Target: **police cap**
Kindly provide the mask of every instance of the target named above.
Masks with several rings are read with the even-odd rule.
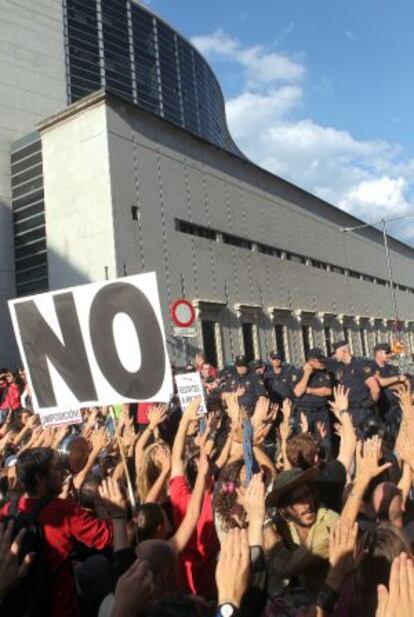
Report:
[[[332,347],[333,353],[335,353],[337,349],[342,348],[340,347],[348,346],[348,342],[344,339],[343,339],[333,343]]]
[[[283,359],[283,354],[279,352],[275,351],[271,351],[270,354],[270,359],[274,360],[278,360],[282,361]]]
[[[380,343],[374,346],[374,353],[378,352],[379,351],[383,351],[387,353],[387,354],[391,354],[392,352],[391,346],[387,343]]]
[[[235,358],[235,366],[244,367],[242,366],[247,367],[249,366],[249,362],[247,360],[246,356],[242,355],[240,355]]]
[[[310,348],[306,354],[306,360],[315,359],[322,361],[326,361],[326,357],[322,349],[320,348],[312,348],[311,350]]]

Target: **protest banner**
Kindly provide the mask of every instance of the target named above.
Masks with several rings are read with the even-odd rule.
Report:
[[[207,410],[205,401],[204,392],[199,373],[195,372],[191,373],[186,373],[175,376],[176,385],[181,407],[183,411],[184,411],[192,400],[197,397],[201,397],[201,403],[198,412],[200,414],[206,414]]]
[[[8,301],[14,329],[23,363],[33,395],[34,410],[56,412],[63,409],[73,409],[86,406],[109,405],[115,402],[149,401],[168,402],[172,393],[172,378],[168,358],[156,276],[154,272],[99,283],[95,283]]]

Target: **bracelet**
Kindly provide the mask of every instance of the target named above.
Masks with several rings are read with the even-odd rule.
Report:
[[[153,428],[149,425],[148,425],[146,430],[149,430],[150,432],[154,432],[155,428],[155,427]]]
[[[345,413],[349,413],[349,409],[348,408],[346,409],[339,410],[339,415],[341,415]]]

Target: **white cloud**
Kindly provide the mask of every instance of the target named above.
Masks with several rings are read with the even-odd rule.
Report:
[[[265,84],[269,84],[279,81],[298,81],[303,77],[305,70],[301,63],[292,59],[288,55],[267,49],[261,45],[243,48],[239,40],[227,34],[220,29],[209,35],[193,37],[192,42],[203,55],[211,59],[233,61],[245,68],[248,85],[252,87]]]
[[[243,47],[240,41],[219,29],[214,34],[194,38],[193,42],[211,61],[230,62],[239,66],[244,85],[242,92],[227,101],[227,114],[230,131],[241,149],[252,161],[312,192],[343,209],[367,221],[373,221],[383,216],[396,216],[414,212],[410,196],[414,191],[414,160],[407,157],[400,146],[380,140],[359,140],[347,131],[321,125],[303,115],[306,92],[304,84],[305,68],[304,63],[285,54],[269,50],[262,45]],[[414,241],[414,225],[405,224],[397,230],[401,236]],[[347,31],[347,38],[355,38],[354,33]]]
[[[339,203],[339,207],[357,213],[361,208],[372,211],[372,215],[376,216],[380,213],[384,217],[391,216],[395,216],[407,214],[410,210],[410,205],[406,200],[405,194],[407,190],[407,182],[403,177],[392,178],[389,176],[383,176],[379,178],[371,180],[364,180],[354,187],[350,189],[344,199]]]

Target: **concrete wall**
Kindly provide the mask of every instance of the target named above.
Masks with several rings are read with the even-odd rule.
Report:
[[[106,108],[102,105],[98,105],[43,130],[42,139],[46,218],[46,231],[48,248],[49,286],[52,290],[93,281],[116,277],[114,237],[106,117]]]
[[[21,136],[34,130],[36,122],[66,105],[66,84],[64,50],[62,0],[1,0],[0,5],[0,366],[12,362],[15,356],[10,329],[6,300],[14,295],[13,247],[10,175],[10,145]]]
[[[325,328],[329,328],[332,340],[341,338],[346,328],[355,352],[362,353],[361,327],[368,352],[378,340],[388,340],[391,331],[392,309],[389,288],[380,285],[259,253],[257,243],[263,243],[386,279],[387,274],[380,234],[343,235],[338,228],[354,224],[354,219],[281,180],[116,98],[98,94],[45,124],[41,132],[44,157],[48,246],[58,255],[62,269],[53,266],[53,256],[49,259],[52,288],[80,283],[78,272],[86,280],[101,280],[106,265],[110,277],[153,270],[157,272],[172,361],[184,362],[184,346],[174,338],[169,313],[169,304],[184,293],[196,306],[198,318],[198,337],[189,341],[190,354],[202,345],[200,322],[205,318],[216,322],[215,332],[221,364],[243,351],[242,322],[252,323],[255,354],[263,356],[276,345],[275,324],[283,325],[289,360],[299,363],[303,357],[302,326],[309,326],[312,345],[325,346]],[[253,242],[253,251],[224,244],[221,234],[213,241],[176,231],[176,218],[249,239]],[[397,282],[414,286],[413,250],[394,241],[392,255]],[[405,321],[407,342],[414,343],[408,331],[413,329],[414,293],[397,292],[400,315]],[[138,208],[137,220],[133,220],[131,207]]]
[[[219,320],[224,359],[242,351],[241,322],[246,321],[257,324],[256,353],[263,355],[275,345],[274,323],[286,324],[291,360],[300,361],[303,355],[301,326],[309,324],[313,331],[313,343],[324,347],[324,327],[331,327],[333,339],[341,337],[345,327],[349,327],[355,352],[362,351],[359,328],[364,327],[369,350],[379,340],[386,340],[391,330],[392,309],[390,289],[383,286],[232,246],[177,232],[174,224],[177,218],[291,251],[374,276],[388,279],[381,235],[369,232],[366,236],[340,233],[340,227],[355,224],[354,219],[278,178],[169,126],[114,100],[108,108],[109,144],[118,274],[122,275],[125,265],[129,273],[155,269],[158,273],[164,305],[166,322],[172,335],[168,310],[170,302],[181,295],[183,286],[188,298],[197,302],[200,316]],[[397,282],[414,287],[413,250],[395,242],[392,256]],[[397,291],[400,317],[408,322],[413,319],[414,294]],[[130,204],[137,204],[140,213],[139,221],[131,221]],[[290,311],[272,311],[273,306]],[[202,344],[200,339],[193,346]]]

